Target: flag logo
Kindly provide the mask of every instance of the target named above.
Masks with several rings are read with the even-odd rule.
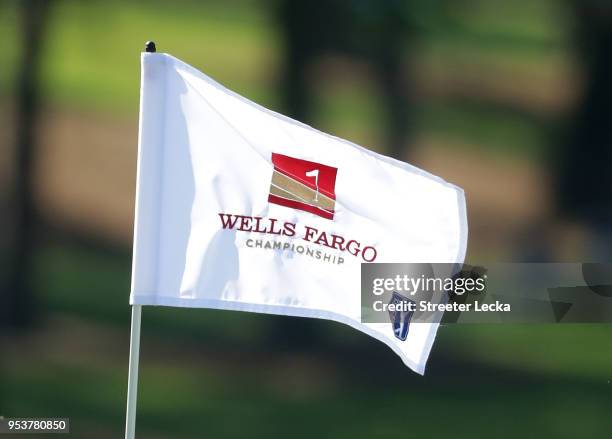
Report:
[[[414,311],[409,310],[405,311],[397,311],[389,311],[389,318],[390,318],[394,334],[397,339],[404,341],[407,339],[410,324]],[[394,291],[391,299],[389,303],[395,305],[401,304],[415,303],[415,302]]]
[[[333,220],[335,210],[335,184],[337,172],[337,168],[318,163],[295,158],[275,153],[272,153],[272,162],[274,166],[269,193],[268,202],[279,205],[312,213],[327,219]]]

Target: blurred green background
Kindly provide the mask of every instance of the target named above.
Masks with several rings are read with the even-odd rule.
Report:
[[[32,191],[31,251],[18,293],[32,296],[22,319],[11,325],[5,312],[1,335],[0,415],[19,417],[46,416],[71,417],[72,438],[123,437],[129,334],[129,293],[138,114],[139,54],[146,40],[155,39],[159,50],[179,57],[235,91],[271,109],[291,114],[284,86],[291,49],[286,11],[290,2],[244,0],[222,1],[56,1],[48,1],[35,81],[41,86],[34,119],[33,159],[30,164]],[[364,335],[332,322],[220,311],[148,308],[144,309],[137,433],[140,438],[343,437],[515,437],[602,438],[612,434],[612,335],[610,325],[453,325],[440,328],[425,378],[410,372],[390,350]],[[306,123],[378,151],[398,156],[466,189],[470,227],[468,262],[544,260],[581,261],[600,257],[593,242],[605,243],[588,215],[562,215],[559,210],[556,160],[588,100],[593,67],[576,42],[586,20],[571,1],[527,0],[388,1],[406,16],[398,53],[401,79],[397,94],[408,91],[405,141],[388,145],[388,105],[371,51],[359,52],[359,42],[376,40],[379,29],[360,25],[388,11],[386,2],[337,0],[305,4],[324,15],[331,9],[343,17],[338,42],[352,31],[358,43],[334,44],[333,20],[307,22],[311,32],[325,34],[330,47],[316,47],[305,70],[310,106]],[[0,184],[3,295],[16,294],[12,271],[17,227],[15,186],[19,172],[20,100],[27,8],[41,7],[39,3],[2,0],[0,4]],[[612,28],[609,9],[604,2],[589,1],[592,16],[604,17],[592,27]]]

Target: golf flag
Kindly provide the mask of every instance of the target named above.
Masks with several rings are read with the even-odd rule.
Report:
[[[230,91],[196,69],[165,53],[142,53],[142,64],[138,164],[131,304],[213,308],[330,319],[347,324],[389,345],[411,369],[422,374],[438,327],[437,323],[415,323],[399,337],[391,323],[361,323],[360,264],[378,262],[463,262],[468,238],[463,190],[417,168],[324,133],[266,109]]]

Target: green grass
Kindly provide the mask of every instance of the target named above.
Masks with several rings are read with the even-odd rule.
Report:
[[[0,68],[0,93],[5,96],[14,85],[15,76],[17,71],[17,66],[19,59],[18,43],[20,36],[17,26],[18,18],[17,11],[13,3],[5,2],[0,2],[0,48],[3,58],[2,68]]]
[[[137,430],[141,437],[162,437],[185,438],[197,437],[240,438],[246,436],[260,438],[290,436],[300,438],[325,437],[342,438],[395,437],[402,432],[416,436],[467,438],[482,435],[504,438],[526,437],[601,438],[612,428],[609,412],[610,385],[551,375],[510,374],[493,368],[457,368],[448,363],[449,370],[422,378],[404,369],[394,368],[383,362],[377,369],[363,364],[358,371],[345,365],[331,365],[322,357],[314,356],[311,360],[328,369],[325,385],[318,384],[321,376],[317,369],[284,369],[273,361],[249,360],[249,354],[240,363],[228,362],[224,368],[215,367],[211,357],[177,363],[170,358],[150,358],[151,338],[144,338],[141,365]],[[2,408],[5,415],[70,416],[73,435],[80,438],[96,438],[101,431],[110,436],[120,436],[123,426],[126,368],[126,359],[114,358],[98,365],[78,364],[79,351],[55,361],[40,356],[37,361],[6,368],[3,374],[2,394],[5,399]],[[309,391],[295,391],[301,387]]]
[[[138,423],[140,437],[195,438],[205,436],[225,438],[288,436],[300,438],[323,437],[344,438],[395,437],[402,432],[429,437],[473,438],[476,433],[501,438],[532,437],[601,438],[611,429],[610,408],[612,350],[609,325],[452,325],[441,327],[425,378],[410,372],[388,348],[363,334],[337,323],[311,320],[322,338],[308,350],[275,346],[269,335],[277,331],[280,317],[237,312],[145,307],[143,317]],[[14,338],[5,346],[0,383],[0,412],[9,416],[69,416],[75,438],[120,437],[123,428],[129,328],[128,294],[130,265],[129,254],[74,243],[48,240],[36,258],[35,284],[44,313],[38,329],[28,338]]]
[[[431,137],[441,139],[460,139],[464,142],[474,151],[479,151],[487,153],[502,154],[531,159],[538,159],[546,149],[547,143],[546,135],[547,129],[546,124],[511,109],[489,106],[480,102],[471,102],[467,100],[447,100],[439,99],[430,101],[422,107],[420,112],[416,117],[416,124],[422,131],[430,133]]]
[[[139,54],[148,38],[156,40],[159,52],[169,52],[194,64],[212,76],[221,79],[237,91],[256,97],[265,96],[266,79],[277,63],[277,40],[270,19],[256,2],[236,2],[234,8],[222,7],[222,3],[178,2],[122,2],[117,0],[103,1],[98,0],[85,2],[58,1],[51,11],[41,75],[48,100],[82,108],[132,114],[138,111],[138,95],[140,76]],[[5,4],[2,23],[3,34],[8,36],[3,43],[11,61],[16,61],[18,56],[14,2]],[[14,73],[14,69],[3,71],[2,84],[6,90],[8,77]],[[9,66],[14,67],[15,62],[9,62]]]
[[[476,361],[495,367],[501,367],[519,372],[527,370],[531,373],[568,378],[585,378],[601,384],[609,384],[612,379],[612,324],[573,324],[545,325],[527,324],[523,325],[463,325],[459,327],[452,325],[442,328],[439,333],[443,344],[441,348],[455,355],[468,356]]]
[[[37,258],[38,271],[35,280],[35,289],[40,292],[44,310],[78,316],[127,330],[129,323],[129,300],[131,264],[129,253],[119,254],[100,252],[94,249],[63,245],[48,247],[41,251]],[[143,330],[154,335],[161,335],[171,338],[178,334],[194,339],[206,339],[219,328],[223,328],[223,340],[212,338],[212,343],[223,343],[228,341],[244,345],[256,343],[265,335],[269,323],[260,318],[245,319],[240,316],[244,313],[218,312],[207,310],[191,310],[176,308],[149,307],[143,312],[147,323]]]
[[[514,371],[604,382],[612,378],[612,342],[610,338],[610,325],[591,325],[568,324],[564,325],[449,325],[440,330],[439,344],[442,352],[467,361],[474,361]],[[48,245],[39,255],[37,264],[36,287],[44,301],[44,309],[50,312],[70,315],[127,331],[129,320],[128,306],[130,263],[129,254],[100,253],[97,249],[65,245]],[[260,350],[269,342],[271,333],[279,321],[278,317],[238,312],[155,307],[145,307],[143,330],[145,334],[167,340],[185,337],[192,342],[206,341],[206,345],[213,348],[230,344],[240,349]],[[346,343],[355,346],[371,341],[354,335],[352,330],[336,323],[317,321],[318,329],[332,339],[327,343]]]

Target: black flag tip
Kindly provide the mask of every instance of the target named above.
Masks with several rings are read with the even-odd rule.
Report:
[[[156,47],[155,42],[151,41],[147,41],[145,44],[145,51],[149,53],[155,53],[156,51]]]

